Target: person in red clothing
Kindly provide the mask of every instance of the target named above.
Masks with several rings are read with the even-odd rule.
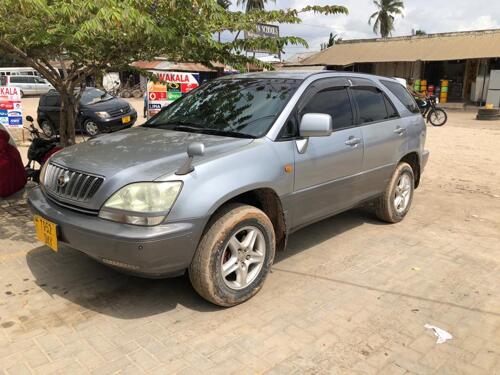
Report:
[[[0,197],[3,198],[7,197],[20,190],[24,187],[27,181],[26,174],[19,151],[13,145],[9,143],[10,135],[4,130],[0,130]]]

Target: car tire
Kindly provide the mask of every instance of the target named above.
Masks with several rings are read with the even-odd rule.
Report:
[[[196,251],[189,269],[189,276],[193,287],[203,298],[219,306],[228,307],[239,304],[251,298],[261,289],[272,264],[274,260],[275,250],[275,239],[274,228],[268,216],[262,211],[255,207],[241,204],[230,204],[220,210],[209,223]]]
[[[25,96],[23,91],[21,89],[20,92],[20,98],[24,98],[24,96]]]
[[[48,138],[52,138],[56,133],[55,129],[54,128],[51,123],[47,120],[43,120],[40,125],[40,127],[44,135]]]
[[[83,129],[88,136],[92,137],[98,135],[100,132],[98,125],[93,120],[89,119],[88,119],[86,120],[85,120],[83,125]]]
[[[410,209],[413,197],[415,181],[413,169],[411,167],[408,163],[403,162],[398,165],[391,178],[382,196],[377,199],[375,203],[375,212],[377,217],[381,220],[390,223],[396,223],[402,221]]]

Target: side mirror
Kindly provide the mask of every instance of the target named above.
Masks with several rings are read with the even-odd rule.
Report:
[[[28,122],[33,122],[34,120],[32,116],[28,115],[27,114],[26,119]]]
[[[333,126],[333,121],[331,116],[327,114],[319,113],[307,113],[302,116],[299,129],[300,136],[305,138],[310,137],[323,137],[330,136],[332,132]]]
[[[187,153],[189,157],[199,156],[203,156],[205,149],[205,147],[203,143],[198,142],[194,142],[190,144],[189,144],[187,149]]]
[[[194,156],[203,156],[205,151],[205,147],[203,143],[199,142],[194,142],[189,144],[187,148],[187,153],[188,157],[185,161],[183,165],[176,171],[176,175],[185,175],[191,173],[194,169],[192,163]]]

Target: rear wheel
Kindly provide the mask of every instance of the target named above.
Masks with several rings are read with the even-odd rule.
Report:
[[[389,182],[384,193],[375,203],[375,212],[378,218],[389,223],[397,223],[404,219],[411,206],[414,190],[414,173],[411,167],[408,163],[403,162],[398,165]]]
[[[55,135],[55,131],[51,123],[47,120],[43,120],[41,124],[40,125],[42,131],[45,136],[49,138],[53,137]]]
[[[204,298],[217,305],[227,307],[241,303],[249,299],[257,293],[261,288],[273,262],[275,251],[275,239],[273,225],[265,213],[255,207],[241,204],[232,204],[222,209],[211,221],[199,245],[189,269],[190,280],[195,290]]]
[[[88,136],[94,136],[100,133],[98,126],[93,120],[90,119],[86,119],[84,123],[84,130]]]
[[[447,121],[447,114],[443,109],[437,108],[432,110],[431,110],[428,115],[428,119],[433,126],[440,126],[444,125]]]
[[[20,97],[23,98],[25,96],[23,91],[21,89],[20,91]]]

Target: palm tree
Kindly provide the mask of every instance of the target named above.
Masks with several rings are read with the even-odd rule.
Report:
[[[245,7],[246,12],[248,12],[254,10],[262,10],[265,8],[265,4],[269,1],[267,0],[238,0],[237,3],[238,6],[242,6]],[[276,0],[271,0],[274,1]]]
[[[321,43],[320,47],[322,51],[323,50],[332,46],[335,44],[341,43],[343,39],[342,38],[338,36],[338,34],[333,35],[333,33],[330,33],[328,42],[326,43]]]
[[[394,25],[395,15],[402,15],[403,13],[404,5],[403,1],[395,0],[374,0],[373,3],[377,6],[378,10],[370,16],[368,23],[371,25],[373,19],[375,19],[375,24],[374,22],[373,29],[374,33],[379,33],[384,38],[389,37],[394,29]]]

